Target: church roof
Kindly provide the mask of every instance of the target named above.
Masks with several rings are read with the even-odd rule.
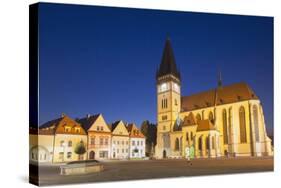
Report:
[[[199,93],[193,95],[181,97],[181,101],[182,111],[189,111],[198,109],[202,108],[211,107],[217,105],[232,103],[247,100],[254,99],[258,99],[257,95],[254,92],[247,84],[242,82],[243,83],[237,83],[230,85],[226,86],[222,86],[216,89],[213,89]]]
[[[171,74],[177,78],[180,79],[180,73],[177,68],[176,66],[175,59],[172,47],[171,42],[169,38],[167,38],[164,49],[162,57],[162,60],[159,68],[156,75],[157,78],[166,75]]]
[[[206,120],[200,120],[198,123],[197,132],[203,131],[216,130],[215,126],[213,125],[209,119],[204,119]]]
[[[197,124],[196,123],[196,121],[193,113],[191,111],[188,116],[185,116],[183,122],[183,126],[188,126]]]

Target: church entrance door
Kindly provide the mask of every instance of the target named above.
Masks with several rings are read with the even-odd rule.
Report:
[[[163,150],[163,158],[166,158],[167,157],[166,150]]]

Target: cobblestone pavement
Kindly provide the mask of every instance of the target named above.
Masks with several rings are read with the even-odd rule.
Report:
[[[273,171],[273,158],[269,157],[267,158],[252,158],[218,159],[198,159],[194,160],[190,163],[183,159],[165,160],[125,161],[113,161],[101,162],[104,166],[104,171],[97,173],[78,175],[64,176],[60,175],[59,166],[48,166],[40,167],[39,172],[40,176],[39,180],[41,185],[50,185],[61,184],[80,183],[99,182],[110,181],[133,180],[158,178],[179,177],[191,176],[208,175],[222,174],[241,173],[254,172]],[[30,166],[30,170],[37,168],[34,166]]]

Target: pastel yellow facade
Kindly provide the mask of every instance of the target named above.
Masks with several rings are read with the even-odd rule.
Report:
[[[30,141],[29,147],[29,151],[30,161],[34,163],[38,163],[36,162],[42,163],[47,162],[45,163],[50,163],[52,162],[53,154],[53,150],[54,136],[52,135],[45,135],[29,134],[29,143]]]
[[[85,160],[87,157],[87,135],[81,125],[72,119],[67,116],[63,115],[62,117],[45,123],[38,129],[30,129],[30,158],[31,162],[48,163],[67,162],[79,160]],[[79,152],[86,151],[82,153],[77,153],[77,147],[81,147],[80,148]]]
[[[97,159],[99,160],[110,159],[111,153],[111,131],[104,119],[102,115],[103,114],[96,114],[98,115],[88,116],[79,120],[78,121],[88,133],[88,149],[87,151],[88,155],[88,159]]]
[[[267,135],[265,122],[262,105],[258,97],[250,87],[245,83],[237,83],[227,86],[223,86],[220,79],[216,88],[188,96],[181,96],[181,76],[176,66],[169,38],[166,42],[161,63],[156,75],[157,87],[157,142],[155,154],[155,158],[177,158],[186,157],[191,147],[194,151],[194,157],[200,158],[209,157],[216,157],[261,156],[269,156],[273,155],[273,150],[270,139]]]
[[[86,160],[87,156],[87,153],[83,154],[84,155],[79,155],[75,153],[75,149],[77,146],[81,141],[84,143],[86,148],[87,138],[87,136],[85,135],[79,135],[61,134],[57,134],[55,135],[54,152],[53,161],[54,163],[59,162],[67,162],[81,160]]]

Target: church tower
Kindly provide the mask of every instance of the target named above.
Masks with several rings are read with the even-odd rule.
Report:
[[[172,132],[176,121],[179,117],[181,106],[181,80],[180,73],[177,68],[176,65],[172,47],[171,42],[169,38],[167,38],[164,49],[160,66],[156,72],[157,92],[157,135],[156,158],[164,158],[169,156],[170,150],[170,137],[169,133]]]

